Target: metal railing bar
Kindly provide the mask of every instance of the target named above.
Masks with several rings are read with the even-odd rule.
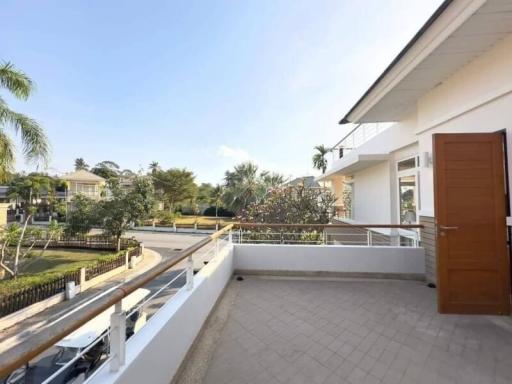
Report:
[[[377,228],[408,229],[416,228],[420,229],[425,227],[420,224],[288,224],[272,223],[268,224],[262,223],[239,223],[234,225],[234,227],[243,229],[246,228],[320,228],[324,229],[335,228],[364,228],[366,229]]]
[[[145,285],[204,246],[217,239],[233,228],[233,223],[200,241],[179,252],[177,257],[162,262],[149,270],[145,273],[138,276],[131,280],[120,285],[107,296],[102,297],[83,307],[81,311],[74,313],[61,321],[59,327],[46,327],[37,331],[24,342],[17,345],[10,349],[0,353],[0,377],[6,376],[11,372],[40,354],[70,333],[77,329],[137,289]]]
[[[83,356],[97,344],[108,335],[110,334],[110,327],[106,332],[102,334],[88,346],[77,354],[71,360],[67,362],[56,371],[50,376],[44,380],[41,384],[47,384],[57,377],[65,370]]]
[[[179,278],[186,273],[186,269],[184,268],[181,272],[163,286],[153,294],[150,296],[140,304],[133,309],[130,313],[126,315],[127,318],[134,314],[136,312],[145,305],[151,300],[153,299],[165,289]]]

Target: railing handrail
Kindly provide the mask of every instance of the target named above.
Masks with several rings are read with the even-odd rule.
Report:
[[[330,228],[380,228],[403,229],[420,229],[425,227],[421,224],[296,224],[274,223],[237,223],[233,225],[236,228],[303,228],[323,228],[321,229]]]
[[[166,271],[214,240],[216,240],[227,232],[232,229],[233,224],[230,224],[217,232],[179,252],[177,257],[164,261],[130,281],[122,284],[115,288],[108,294],[88,304],[57,323],[57,326],[51,326],[40,330],[25,340],[14,347],[0,353],[0,378],[5,376],[51,347],[57,342],[112,306],[137,289],[145,285]]]
[[[336,149],[339,145],[354,133],[362,124],[363,123],[359,123],[351,130],[340,140],[334,145],[331,147],[331,151],[332,150]]]

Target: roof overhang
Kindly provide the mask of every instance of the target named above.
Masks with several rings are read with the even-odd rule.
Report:
[[[339,124],[354,123],[387,122],[398,121],[415,111],[418,99],[459,69],[486,51],[496,43],[512,32],[512,3],[508,1],[492,0],[445,0],[420,30],[358,101],[342,119]]]
[[[328,180],[334,176],[350,175],[383,162],[389,160],[389,154],[361,154],[353,152],[348,154],[347,156],[337,161],[329,171],[317,178],[318,181],[324,180]]]

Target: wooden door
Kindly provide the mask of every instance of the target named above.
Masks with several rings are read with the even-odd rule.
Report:
[[[502,133],[477,133],[475,134],[433,134],[434,160],[434,176],[437,258],[438,308],[440,313],[481,314],[510,314],[510,273],[506,225],[506,204],[504,147]]]

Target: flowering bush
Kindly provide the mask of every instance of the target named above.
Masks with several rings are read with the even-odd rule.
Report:
[[[298,186],[291,186],[279,187],[268,190],[267,194],[259,201],[250,204],[242,213],[240,218],[240,222],[259,223],[307,224],[328,224],[334,212],[334,205],[336,201],[336,197],[328,190],[320,188],[311,188],[300,185]]]

